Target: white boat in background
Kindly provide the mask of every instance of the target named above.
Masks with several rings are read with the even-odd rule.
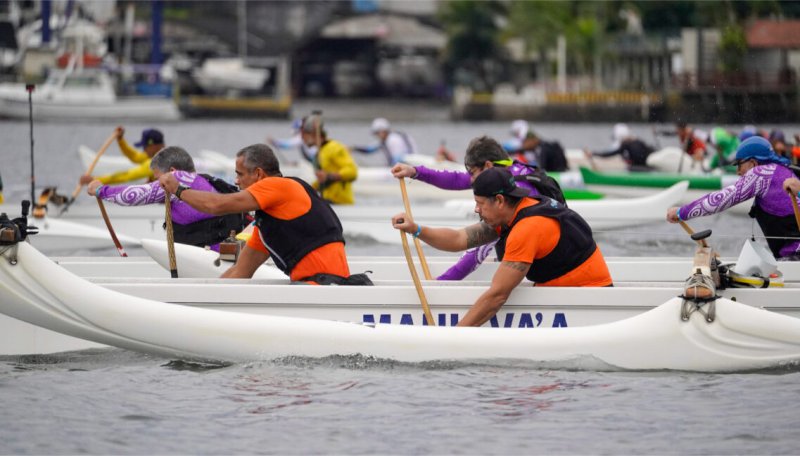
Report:
[[[100,157],[95,166],[93,175],[105,175],[115,173],[136,166],[126,157],[122,155],[110,155],[107,153]],[[201,173],[205,173],[230,180],[232,184],[232,178],[235,174],[233,166],[228,167],[226,163],[222,164],[217,160],[209,159],[202,157],[192,158],[197,171]],[[96,156],[96,151],[85,145],[81,145],[78,149],[78,154],[84,169],[88,169],[93,162]],[[133,182],[136,183],[143,183],[144,179]]]
[[[125,121],[176,120],[180,118],[179,110],[171,98],[134,96],[130,97],[118,96],[111,77],[106,70],[99,68],[86,68],[79,70],[63,70],[53,69],[44,83],[36,87],[32,94],[33,117],[38,120],[104,120]],[[3,83],[0,87],[0,117],[28,119],[30,106],[25,84]]]
[[[319,357],[357,354],[409,362],[434,361],[457,361],[557,367],[566,363],[591,369],[636,370],[739,371],[795,365],[800,359],[800,324],[797,291],[777,295],[776,290],[743,289],[736,301],[767,303],[781,314],[724,298],[702,305],[675,297],[680,288],[593,288],[575,289],[519,288],[494,322],[506,329],[410,326],[421,315],[414,286],[334,287],[240,284],[236,290],[228,283],[215,291],[213,283],[197,282],[181,284],[128,284],[126,289],[140,296],[118,292],[124,285],[94,284],[67,272],[24,242],[2,253],[6,260],[13,256],[16,262],[0,261],[0,312],[15,319],[69,336],[161,356],[204,361],[238,362],[293,356]],[[456,320],[485,288],[443,284],[435,287],[425,283],[438,322]],[[176,304],[151,300],[146,293],[165,295],[165,289],[174,296]],[[203,299],[207,304],[175,305],[189,297]],[[386,324],[397,309],[401,312],[399,325]],[[327,311],[343,317],[327,318]],[[217,300],[233,297],[227,305]],[[623,296],[629,290],[640,297]],[[571,306],[563,298],[579,303]]]
[[[647,165],[660,172],[677,173],[692,175],[703,175],[708,174],[705,170],[709,169],[711,158],[707,158],[700,164],[687,155],[680,147],[668,147],[655,152],[648,156],[646,161]],[[721,174],[723,170],[717,169],[712,174]]]
[[[231,91],[240,91],[257,92],[261,90],[270,76],[270,70],[266,68],[258,68],[246,66],[242,58],[234,57],[230,58],[207,58],[200,67],[193,70],[192,75],[194,79],[207,94],[226,94]]]
[[[113,248],[113,241],[105,225],[92,226],[72,220],[48,216],[38,218],[28,217],[28,224],[38,227],[38,234],[29,237],[31,244],[41,251],[51,254],[70,252]],[[142,238],[131,237],[121,233],[116,233],[119,240],[124,246],[139,246]],[[20,205],[7,203],[0,206],[0,213],[5,213],[14,219],[20,210]],[[99,210],[95,209],[99,218]]]
[[[605,198],[601,200],[574,200],[568,202],[568,207],[582,216],[594,230],[602,230],[650,223],[664,219],[667,209],[682,200],[688,188],[688,182],[682,181],[662,191],[645,196],[630,198]],[[470,210],[474,210],[475,204],[474,200],[448,200],[443,207],[447,210],[455,210],[464,213]],[[417,216],[414,209],[415,220],[424,221],[424,219]]]

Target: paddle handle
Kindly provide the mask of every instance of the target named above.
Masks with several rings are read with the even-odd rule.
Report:
[[[165,212],[166,232],[168,252],[170,272],[172,278],[178,278],[178,274],[176,260],[174,245],[174,241],[173,226],[171,214],[171,202],[170,204],[171,194],[165,192]]]
[[[428,280],[433,280],[427,263],[420,240],[415,237],[414,240],[415,247],[419,258],[424,277]],[[407,192],[405,178],[399,179],[402,197],[406,214],[407,214],[409,221],[413,222],[413,217]]]
[[[800,230],[800,208],[798,208],[798,204],[797,197],[794,193],[790,193],[790,195],[792,202],[793,210],[797,225],[799,230]]]
[[[401,230],[400,233],[405,256],[409,269],[411,275],[426,319],[430,326],[435,326],[435,323],[419,277],[415,268],[407,238],[405,232]]]
[[[106,140],[97,152],[92,162],[86,171],[85,175],[91,175],[100,158],[111,144],[117,137],[116,131]],[[80,182],[76,187],[72,194],[71,199],[73,200],[77,197],[81,190],[83,186]]]
[[[681,226],[690,236],[694,234],[694,230],[690,227],[688,225],[685,221],[679,219],[679,223]],[[704,238],[703,240],[697,241],[696,242],[702,247],[708,247],[708,245]]]
[[[111,237],[121,257],[126,257],[128,256],[116,235],[111,223],[103,202],[101,198],[97,197],[96,199],[104,221]]]

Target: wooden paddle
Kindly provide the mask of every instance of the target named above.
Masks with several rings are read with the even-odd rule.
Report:
[[[687,223],[679,219],[679,223],[684,230],[691,236],[695,234],[694,230],[690,227],[689,227]],[[701,247],[708,247],[708,245],[704,238],[700,240],[696,241]]]
[[[426,320],[430,326],[436,326],[432,314],[419,277],[411,255],[410,247],[407,240],[406,232],[400,230],[401,238],[404,252],[408,267],[423,309]]]
[[[117,137],[116,130],[103,144],[97,152],[94,159],[90,165],[87,169],[85,175],[91,175],[94,169],[100,158],[111,144]],[[76,187],[71,196],[60,213],[63,214],[76,199],[80,192],[84,184],[79,183]]]
[[[99,197],[96,197],[97,202],[101,212],[103,218],[110,235],[121,257],[126,257],[128,256],[121,244],[116,235],[104,206],[103,200]]]
[[[799,230],[800,230],[800,208],[798,208],[798,203],[796,195],[795,194],[790,192],[790,195],[792,202],[793,209],[797,225]]]
[[[165,192],[165,211],[166,231],[168,251],[170,272],[172,278],[178,278],[178,274],[176,262],[176,258],[174,246],[174,242],[173,227],[171,213],[171,205],[170,201],[171,197],[171,193]]]
[[[426,280],[433,280],[424,254],[420,240],[415,237],[414,240],[415,247],[417,251],[421,267]],[[405,211],[410,221],[413,222],[413,217],[411,211],[410,204],[405,183],[405,178],[399,179]],[[404,236],[404,242],[406,239]]]

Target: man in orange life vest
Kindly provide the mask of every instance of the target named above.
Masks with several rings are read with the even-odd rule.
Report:
[[[557,201],[543,196],[528,197],[529,191],[515,185],[513,176],[505,168],[493,167],[479,173],[472,185],[476,206],[475,211],[483,219],[479,223],[459,229],[426,227],[410,221],[404,213],[393,216],[392,223],[395,228],[409,233],[436,248],[447,251],[460,251],[498,239],[496,248],[501,264],[493,277],[489,289],[480,296],[460,322],[458,326],[480,326],[497,313],[517,285],[526,277],[538,286],[612,286],[612,280],[603,256],[592,237],[591,228],[578,214]]]
[[[278,161],[270,147],[264,144],[255,144],[244,148],[236,154],[236,184],[243,190],[236,193],[225,194],[200,191],[181,185],[171,173],[163,174],[158,180],[166,190],[196,209],[213,215],[256,211],[256,227],[236,263],[223,274],[222,278],[249,278],[271,256],[277,266],[294,281],[324,284],[362,284],[347,282],[350,275],[345,250],[341,223],[329,205],[319,197],[309,184],[299,179],[282,177]]]

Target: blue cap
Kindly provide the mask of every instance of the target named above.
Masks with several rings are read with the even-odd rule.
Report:
[[[144,147],[155,144],[164,144],[164,140],[163,135],[159,130],[155,129],[147,129],[142,132],[142,136],[139,142],[135,143],[135,147]]]
[[[788,160],[777,155],[774,151],[769,141],[761,136],[754,136],[747,139],[740,144],[736,152],[735,161],[738,162],[753,159],[760,163],[777,163],[788,164]]]

